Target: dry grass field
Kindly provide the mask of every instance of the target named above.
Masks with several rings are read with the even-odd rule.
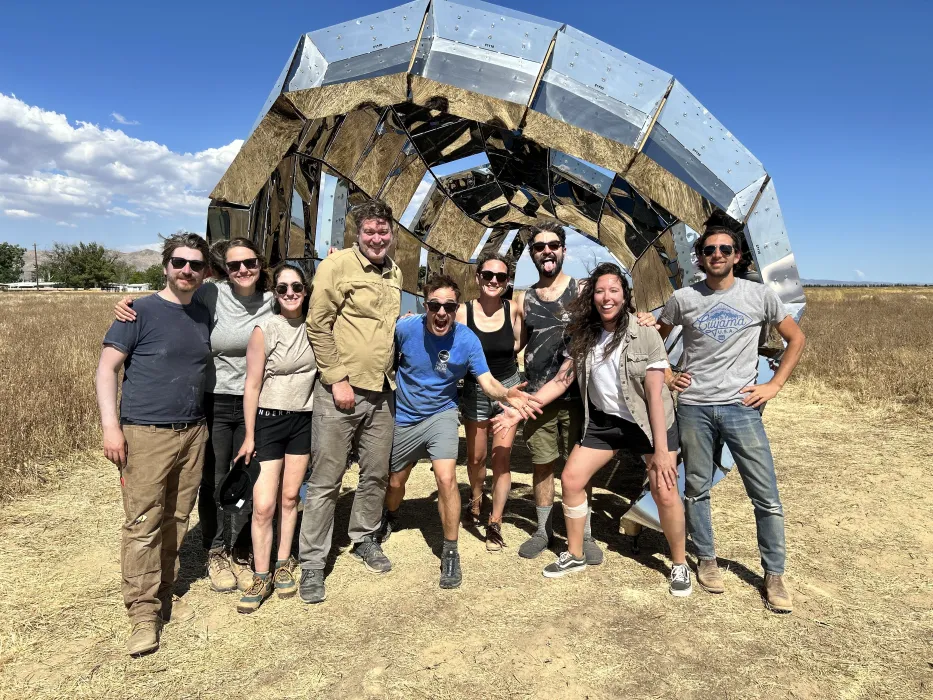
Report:
[[[252,616],[237,616],[234,596],[211,593],[205,580],[196,521],[183,554],[181,591],[199,612],[195,621],[167,625],[159,653],[134,661],[123,653],[127,626],[119,591],[119,487],[115,469],[98,455],[91,375],[113,298],[102,295],[0,295],[2,398],[0,483],[6,498],[0,513],[0,697],[165,698],[315,697],[366,698],[933,698],[933,469],[928,423],[933,392],[923,366],[933,341],[933,294],[929,290],[811,289],[804,324],[810,343],[796,377],[766,411],[786,511],[789,580],[796,592],[796,612],[780,617],[765,611],[757,589],[761,582],[752,512],[736,474],[714,490],[713,515],[728,592],[716,598],[697,590],[690,599],[674,599],[666,593],[667,548],[657,533],[643,535],[639,554],[617,530],[618,518],[638,491],[642,474],[628,460],[603,472],[594,502],[594,533],[607,552],[605,564],[570,579],[544,580],[539,571],[548,560],[522,561],[516,551],[534,516],[527,451],[516,448],[514,486],[503,532],[509,547],[499,555],[488,554],[474,532],[461,532],[464,586],[448,593],[437,589],[439,530],[433,478],[423,465],[412,476],[401,529],[385,547],[395,569],[383,578],[373,577],[348,556],[345,531],[355,473],[348,472],[338,510],[336,544],[326,603],[316,606],[272,599]]]

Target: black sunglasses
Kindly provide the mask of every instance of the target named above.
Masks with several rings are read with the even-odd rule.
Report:
[[[734,251],[734,246],[726,244],[721,244],[719,245],[708,245],[703,247],[701,251],[704,256],[708,257],[713,255],[717,251],[717,247],[721,254],[728,257],[732,255]]]
[[[438,313],[442,307],[449,314],[453,314],[457,311],[459,304],[453,301],[446,302],[442,302],[435,300],[430,300],[425,303],[426,307],[433,313]]]
[[[183,269],[186,265],[190,266],[191,271],[197,273],[202,271],[205,267],[206,263],[200,260],[191,260],[180,257],[173,257],[170,258],[170,263],[173,268],[177,270]]]
[[[248,270],[255,270],[258,266],[259,262],[257,257],[256,257],[246,259],[237,261],[230,261],[225,263],[226,269],[231,273],[238,272],[241,268],[242,265]]]
[[[305,284],[298,282],[294,282],[290,285],[292,293],[301,294],[305,289]],[[283,283],[276,285],[275,292],[280,296],[287,294],[289,290],[289,285],[285,283]]]
[[[535,253],[543,252],[546,248],[552,251],[556,251],[562,248],[563,246],[560,241],[551,241],[547,242],[536,242],[532,244],[532,248]]]
[[[483,280],[487,282],[491,281],[494,277],[499,284],[505,284],[508,279],[508,273],[502,272],[494,272],[486,270],[482,270],[479,274]]]

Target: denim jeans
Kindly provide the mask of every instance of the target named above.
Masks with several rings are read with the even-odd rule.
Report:
[[[249,526],[251,508],[247,503],[241,512],[234,514],[225,513],[214,498],[218,487],[230,470],[232,459],[241,446],[245,436],[245,426],[243,412],[243,396],[205,393],[204,403],[209,435],[198,497],[198,510],[202,533],[202,542],[205,550],[213,550],[225,547],[232,549],[236,544],[240,550],[249,551]],[[247,538],[246,542],[236,542],[240,536]]]
[[[760,410],[737,403],[725,405],[678,405],[677,414],[686,473],[685,494],[686,523],[700,559],[714,559],[715,553],[710,506],[710,491],[716,465],[715,454],[718,443],[724,443],[732,453],[747,494],[752,503],[756,520],[758,545],[764,573],[783,574],[786,557],[783,508],[779,496],[773,459]]]

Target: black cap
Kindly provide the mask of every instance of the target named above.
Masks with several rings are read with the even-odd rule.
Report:
[[[251,502],[253,486],[258,479],[261,467],[259,461],[254,458],[247,464],[244,456],[233,463],[232,467],[219,486],[215,497],[221,508],[226,511],[237,512],[241,511],[246,504]]]

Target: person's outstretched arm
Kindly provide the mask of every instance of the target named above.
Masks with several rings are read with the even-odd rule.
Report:
[[[539,407],[543,407],[551,403],[563,395],[576,379],[572,359],[568,358],[564,362],[554,378],[541,387],[535,394],[531,395],[530,399],[536,402]],[[523,417],[520,412],[503,405],[504,413],[497,415],[491,421],[494,434],[518,424]]]
[[[255,428],[259,397],[263,382],[266,360],[265,340],[263,330],[257,326],[252,332],[247,346],[246,359],[247,367],[244,391],[243,406],[245,430],[244,441],[235,458],[245,457],[247,465],[255,452]]]

